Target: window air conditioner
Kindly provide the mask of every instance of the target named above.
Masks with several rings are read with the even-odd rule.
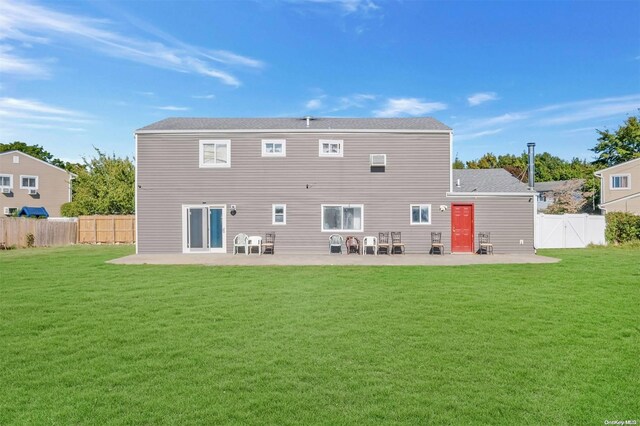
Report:
[[[0,192],[3,192],[1,193],[7,194],[11,193],[11,188],[7,187],[3,187]]]
[[[386,154],[371,154],[370,157],[370,165],[373,167],[382,167],[386,166]]]
[[[29,189],[28,192],[29,195],[37,195],[38,193],[37,189]]]
[[[4,207],[3,210],[4,215],[11,215],[12,213],[12,208],[8,207]]]

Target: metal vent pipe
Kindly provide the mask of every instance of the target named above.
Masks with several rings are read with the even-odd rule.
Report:
[[[528,185],[530,189],[533,189],[535,184],[535,143],[531,142],[527,143],[528,151]]]

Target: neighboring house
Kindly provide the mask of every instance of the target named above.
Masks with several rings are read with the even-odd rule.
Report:
[[[71,201],[71,182],[75,175],[67,171],[26,154],[19,151],[0,152],[0,209],[1,217],[11,215],[25,207],[44,207],[51,218],[60,216],[60,205]]]
[[[262,235],[266,232],[276,232],[276,253],[329,253],[329,235],[378,236],[379,232],[400,231],[407,253],[426,253],[430,250],[431,232],[440,232],[447,252],[470,253],[477,251],[477,232],[490,232],[496,253],[534,253],[535,193],[503,170],[452,171],[452,129],[432,118],[321,118],[317,119],[271,118],[222,119],[208,118],[170,118],[136,130],[137,181],[136,185],[137,253],[232,253],[235,234]]]
[[[587,201],[582,190],[585,180],[583,179],[569,179],[571,180],[566,180],[542,182],[535,182],[534,188],[538,193],[538,212],[543,212],[556,201],[556,197],[560,194],[568,194],[575,205],[580,206],[584,205]]]
[[[601,202],[599,206],[604,213],[613,212],[629,212],[640,215],[640,157],[596,172],[595,175],[601,179]]]

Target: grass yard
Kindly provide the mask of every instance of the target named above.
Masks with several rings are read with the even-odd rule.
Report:
[[[285,424],[586,424],[603,425],[605,420],[640,420],[640,249],[547,250],[543,254],[563,258],[558,264],[442,267],[270,267],[128,266],[104,264],[105,260],[130,254],[132,247],[80,247],[0,251],[0,424],[181,424],[186,423]]]

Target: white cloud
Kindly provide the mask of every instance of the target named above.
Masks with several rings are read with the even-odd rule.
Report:
[[[156,109],[168,111],[186,111],[190,109],[191,108],[186,107],[176,106],[168,105],[170,106],[162,106],[156,107]]]
[[[49,105],[35,100],[5,97],[0,99],[0,119],[5,119],[13,124],[27,120],[32,123],[32,127],[39,124],[44,125],[52,125],[50,124],[43,124],[52,122],[63,123],[89,123],[90,121],[86,115],[80,112],[56,106]]]
[[[243,67],[258,68],[264,66],[261,61],[223,50],[209,50],[199,48],[174,40],[170,43],[124,35],[112,30],[108,21],[60,12],[33,4],[8,0],[2,0],[2,14],[0,14],[0,40],[11,40],[32,43],[44,43],[65,41],[99,51],[110,56],[161,68],[182,72],[198,74],[215,78],[227,85],[237,86],[241,84],[238,78],[228,71],[220,69],[215,64],[221,64],[227,67],[239,66]]]
[[[155,95],[155,93],[150,91],[136,91],[133,93],[140,95],[150,97],[154,97]]]
[[[289,0],[290,3],[307,3],[323,5],[329,5],[338,7],[344,14],[363,13],[369,13],[380,9],[380,6],[375,2],[371,0]]]
[[[386,100],[386,103],[382,109],[373,111],[375,116],[380,117],[418,116],[441,110],[447,109],[447,105],[440,102],[424,102],[423,100],[416,98],[394,98]]]
[[[208,94],[206,95],[192,95],[192,98],[197,99],[215,99],[215,95],[213,94]]]
[[[37,78],[48,78],[50,75],[49,71],[46,66],[42,63],[25,58],[21,58],[10,53],[14,49],[8,45],[0,45],[0,73],[16,75],[24,77]]]
[[[503,128],[499,128],[499,129],[488,130],[472,133],[461,133],[456,135],[455,138],[457,141],[474,139],[480,137],[492,135],[502,132]]]
[[[467,98],[468,104],[471,106],[476,106],[489,101],[497,100],[499,98],[495,92],[479,92],[481,93],[476,93],[472,95]]]
[[[323,105],[322,98],[317,98],[306,101],[305,108],[310,109],[317,109],[315,110],[322,108]]]

